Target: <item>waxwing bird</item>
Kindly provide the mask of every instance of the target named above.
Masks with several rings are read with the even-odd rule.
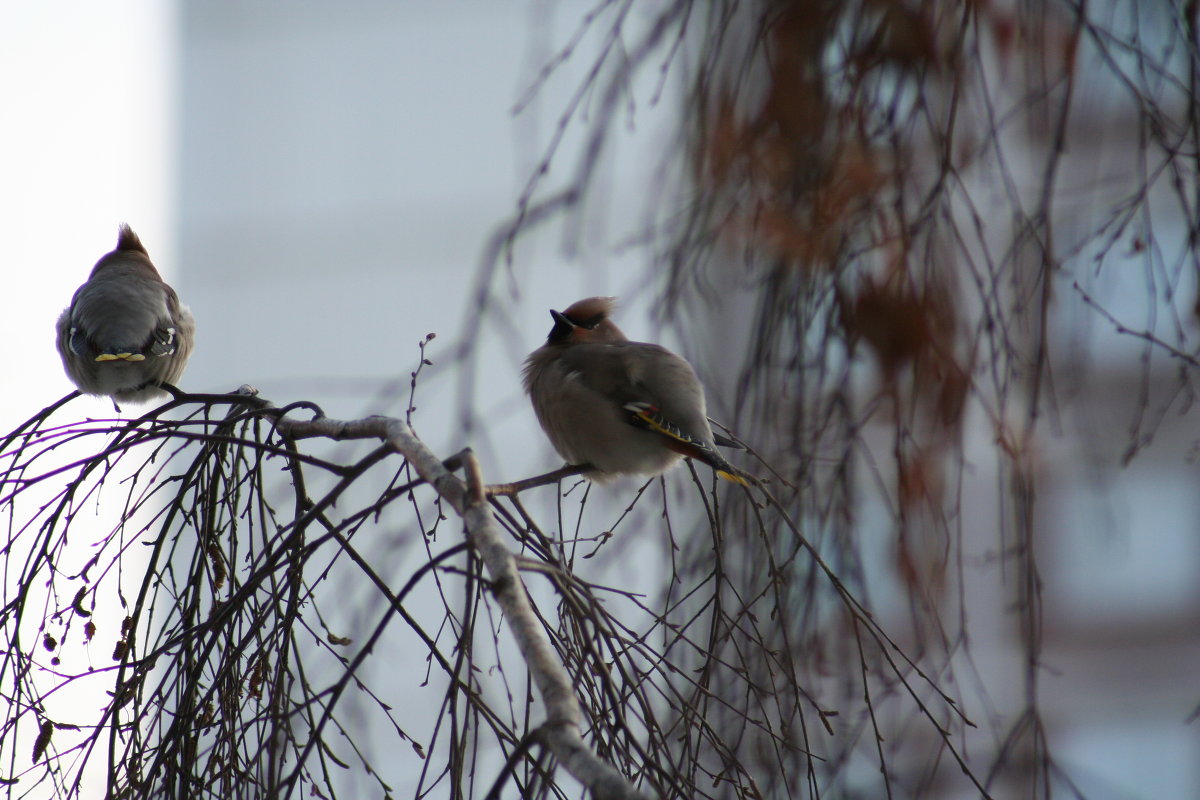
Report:
[[[557,452],[571,465],[591,464],[590,480],[602,480],[620,474],[657,475],[674,465],[685,456],[710,465],[720,477],[746,485],[746,477],[716,452],[714,436],[706,416],[705,396],[691,364],[659,345],[629,341],[609,318],[616,302],[612,297],[592,297],[578,301],[562,312],[551,310],[554,323],[545,344],[526,359],[523,382],[541,425]]]
[[[189,310],[181,304],[175,291],[161,279],[139,238],[127,224],[120,225],[117,247],[97,261],[88,280],[75,292],[70,305],[57,320],[57,348],[68,376],[83,393],[112,397],[115,401],[145,403],[165,395],[158,383],[175,383],[184,371],[194,341],[194,320]]]

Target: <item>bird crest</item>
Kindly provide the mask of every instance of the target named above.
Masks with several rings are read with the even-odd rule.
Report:
[[[595,296],[583,299],[574,303],[561,313],[574,324],[584,326],[593,325],[611,316],[616,306],[616,297]]]

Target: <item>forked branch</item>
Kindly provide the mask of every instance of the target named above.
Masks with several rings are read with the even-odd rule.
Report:
[[[490,494],[507,493],[485,485],[477,459],[469,449],[448,460],[453,465],[461,461],[468,479],[464,482],[452,473],[402,419],[379,416],[349,421],[320,417],[310,420],[293,420],[285,416],[279,419],[276,426],[283,435],[295,438],[322,436],[337,439],[377,438],[405,458],[463,520],[469,541],[484,562],[491,580],[491,589],[546,707],[546,719],[540,738],[568,772],[590,790],[597,800],[646,797],[615,769],[600,759],[581,737],[582,715],[572,682],[550,642],[526,592],[515,557],[509,549],[487,499]],[[572,467],[550,473],[554,479],[580,473],[581,469]],[[509,493],[538,484],[512,484],[502,487]]]

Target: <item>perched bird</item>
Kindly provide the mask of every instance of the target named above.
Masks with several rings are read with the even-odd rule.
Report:
[[[163,395],[159,382],[175,384],[185,368],[194,340],[194,320],[189,310],[181,304],[175,291],[161,279],[139,238],[127,224],[120,225],[117,247],[98,260],[88,280],[75,292],[70,305],[57,320],[57,347],[67,375],[83,393],[110,396],[116,401],[147,403]]]
[[[715,451],[716,440],[707,419],[703,389],[690,363],[659,345],[629,341],[610,319],[615,302],[613,297],[593,297],[578,301],[562,312],[551,310],[554,324],[544,345],[527,357],[523,381],[541,425],[557,452],[571,465],[591,464],[589,478],[600,481],[619,474],[657,475],[687,456],[709,464],[721,478],[747,485],[746,477]]]

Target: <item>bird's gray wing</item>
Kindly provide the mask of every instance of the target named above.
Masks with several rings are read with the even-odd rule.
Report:
[[[565,368],[599,398],[624,410],[630,424],[646,428],[652,421],[664,427],[658,432],[686,441],[694,441],[711,449],[714,440],[706,416],[703,390],[692,367],[682,358],[658,345],[635,342],[578,345],[567,349],[561,356]]]

